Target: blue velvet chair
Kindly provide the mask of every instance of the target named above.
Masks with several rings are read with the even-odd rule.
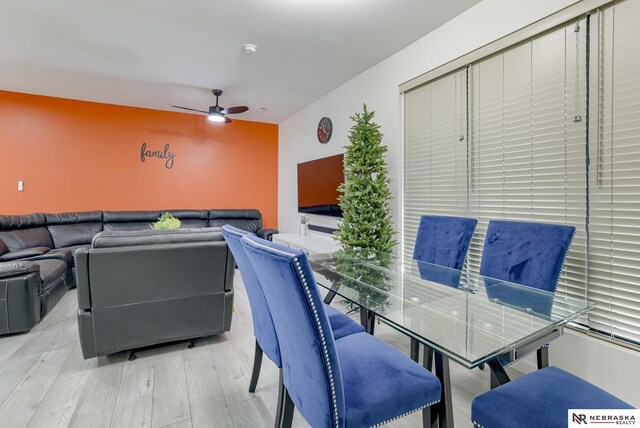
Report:
[[[542,223],[499,220],[490,220],[487,229],[479,274],[496,279],[515,283],[541,290],[536,293],[526,293],[500,281],[492,281],[488,278],[484,280],[487,297],[495,301],[541,315],[550,315],[553,302],[553,298],[561,271],[575,231],[573,226]],[[547,345],[538,350],[538,368],[547,367]],[[496,379],[492,378],[492,387],[497,386]],[[503,366],[510,362],[500,361]]]
[[[420,221],[415,243],[413,258],[418,261],[450,268],[456,270],[439,269],[435,267],[418,263],[418,268],[422,278],[450,286],[457,287],[460,280],[460,271],[463,267],[470,242],[477,224],[477,219],[459,217],[423,215]]]
[[[576,229],[573,226],[528,222],[497,220],[490,220],[488,224],[480,268],[480,274],[490,277],[516,283],[551,292],[555,292],[559,276]]]
[[[542,315],[550,315],[552,307],[553,299],[561,270],[575,231],[574,226],[514,221],[490,220],[488,226],[483,251],[480,269],[480,274],[488,277],[532,287],[542,292],[538,293],[527,293],[498,281],[485,280],[487,295],[493,300]]]
[[[263,352],[279,368],[283,367],[275,329],[261,286],[240,242],[241,238],[247,235],[256,236],[252,233],[226,224],[222,229],[223,235],[235,259],[241,274],[249,300],[253,319],[254,335],[256,339],[254,360],[251,380],[249,388],[249,392],[255,392],[260,372]],[[325,308],[334,337],[339,338],[351,334],[363,332],[364,328],[356,322],[336,309],[328,306]]]
[[[303,252],[247,235],[241,241],[263,289],[276,330],[283,364],[284,386],[283,428],[291,427],[293,411],[296,407],[309,424],[316,428],[339,427],[368,427],[377,426],[423,408],[423,422],[431,425],[430,406],[440,401],[441,385],[434,375],[392,347],[367,333],[358,333],[335,339],[309,264]]]
[[[481,395],[473,399],[471,416],[474,426],[480,428],[527,428],[534,427],[557,428],[567,428],[568,409],[632,409],[633,407],[596,386],[558,368],[552,366],[528,374]]]

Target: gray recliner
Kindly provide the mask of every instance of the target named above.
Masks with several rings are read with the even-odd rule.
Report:
[[[181,230],[156,231],[157,230],[104,232],[95,235],[91,247],[78,250],[75,254],[76,278],[79,305],[78,322],[82,352],[85,359],[156,344],[218,334],[230,330],[233,304],[233,288],[234,260],[219,229]]]

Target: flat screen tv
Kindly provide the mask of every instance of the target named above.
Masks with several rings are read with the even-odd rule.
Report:
[[[337,217],[342,217],[342,212],[338,204],[338,199],[340,192],[336,189],[344,180],[343,154],[333,156],[297,164],[298,194],[298,212],[308,214],[312,214],[325,215]]]

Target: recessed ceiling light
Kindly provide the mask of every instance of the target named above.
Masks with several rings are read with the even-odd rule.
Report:
[[[266,111],[268,109],[265,107],[261,107],[257,109],[258,110],[256,111],[261,113]]]
[[[243,46],[243,50],[245,54],[252,54],[256,53],[257,49],[257,46],[254,44],[244,44]]]

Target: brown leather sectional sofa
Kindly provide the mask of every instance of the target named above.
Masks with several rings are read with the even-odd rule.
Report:
[[[75,285],[74,252],[80,248],[89,248],[96,234],[103,231],[142,230],[151,228],[151,223],[157,220],[161,213],[168,211],[181,220],[181,228],[194,229],[217,227],[228,224],[251,231],[268,240],[277,230],[263,228],[261,213],[257,210],[245,210],[213,209],[207,210],[112,211],[73,212],[52,214],[39,213],[27,215],[0,215],[0,334],[18,333],[29,330],[40,321],[62,297],[67,290]]]

